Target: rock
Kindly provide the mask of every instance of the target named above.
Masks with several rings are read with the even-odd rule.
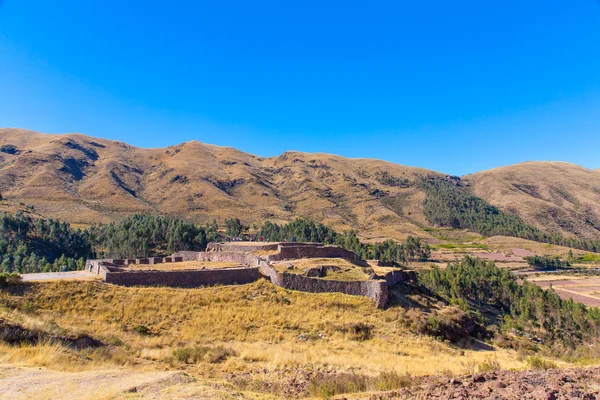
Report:
[[[291,270],[295,269],[295,266],[294,265],[290,263],[291,264],[287,264],[286,268],[287,270]]]
[[[484,375],[478,374],[480,375],[475,375],[473,378],[473,382],[477,383],[481,383],[486,381],[486,377]]]

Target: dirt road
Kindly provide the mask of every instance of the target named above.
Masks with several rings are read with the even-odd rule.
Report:
[[[67,280],[93,280],[102,279],[97,275],[93,274],[87,271],[70,271],[68,272],[58,272],[42,273],[22,274],[21,276],[24,282],[46,281]]]

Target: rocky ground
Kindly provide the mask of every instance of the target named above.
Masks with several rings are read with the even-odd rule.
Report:
[[[405,399],[525,399],[561,400],[582,399],[588,400],[600,399],[600,367],[585,369],[545,370],[523,371],[503,371],[459,377],[461,378],[444,379],[436,377],[425,378],[419,385],[395,391],[376,394],[361,398],[372,400]]]

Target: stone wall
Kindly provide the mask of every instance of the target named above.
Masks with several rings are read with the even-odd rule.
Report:
[[[228,262],[239,263],[242,265],[252,265],[256,266],[258,258],[255,256],[246,252],[220,251],[201,252],[184,251],[173,254],[173,258],[180,258],[186,261],[213,262]]]
[[[278,249],[278,243],[269,243],[267,244],[258,242],[251,244],[222,243],[212,242],[208,244],[206,251],[209,252],[223,252],[227,251],[238,252],[268,251],[274,251]]]
[[[200,252],[198,255],[198,261],[203,262],[232,262],[239,263],[243,265],[251,265],[256,266],[258,262],[258,257],[251,254],[242,252],[223,251],[221,252]]]
[[[268,261],[278,261],[294,259],[309,258],[342,258],[350,260],[358,259],[357,255],[353,252],[338,246],[325,246],[317,244],[280,244],[278,247],[279,252],[276,254],[268,256]]]
[[[108,267],[109,262],[105,260],[87,260],[86,263],[86,270],[94,274],[99,275],[104,278],[105,278],[106,274],[108,271],[107,265]]]
[[[172,257],[181,257],[182,261],[197,261],[199,252],[195,251],[180,251],[173,254]]]
[[[241,268],[236,268],[196,270],[154,271],[153,270],[131,271],[108,272],[105,276],[105,282],[125,286],[163,286],[189,288],[205,286],[221,285],[242,284],[253,282],[261,278],[262,275],[257,267],[245,267]]]
[[[383,308],[387,305],[389,298],[388,284],[386,280],[344,281],[327,280],[307,277],[296,274],[291,274],[286,272],[278,273],[267,261],[260,259],[259,264],[261,272],[269,277],[272,283],[285,289],[314,293],[337,292],[352,295],[357,295],[371,298],[375,301],[377,308]]]
[[[134,259],[136,263],[151,264],[165,262],[197,261],[202,262],[233,262],[251,266],[236,268],[162,271],[152,270],[124,271],[121,267],[134,260],[87,260],[86,265],[87,269],[102,276],[106,282],[127,286],[159,286],[192,287],[249,283],[257,280],[265,274],[272,283],[285,289],[314,293],[337,292],[352,295],[366,296],[374,300],[378,308],[384,308],[389,300],[389,287],[396,284],[415,280],[415,272],[396,270],[372,280],[358,281],[338,281],[313,278],[286,272],[277,272],[270,263],[270,261],[305,258],[334,258],[357,259],[357,254],[337,246],[325,246],[318,244],[296,243],[282,243],[277,246],[278,254],[268,256],[267,259],[255,256],[247,252],[235,251],[223,251],[224,249],[237,248],[239,246],[217,246],[217,244],[209,244],[212,250],[205,252],[183,251],[174,254],[170,257],[160,258]]]

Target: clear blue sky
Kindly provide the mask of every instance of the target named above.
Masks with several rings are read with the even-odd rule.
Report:
[[[320,1],[158,1],[146,0],[62,1],[0,0],[0,126],[25,128],[51,133],[77,132],[123,141],[142,147],[161,147],[192,140],[233,147],[267,157],[288,150],[335,153],[346,156],[377,158],[458,175],[528,160],[562,160],[600,169],[600,0],[590,0]]]

